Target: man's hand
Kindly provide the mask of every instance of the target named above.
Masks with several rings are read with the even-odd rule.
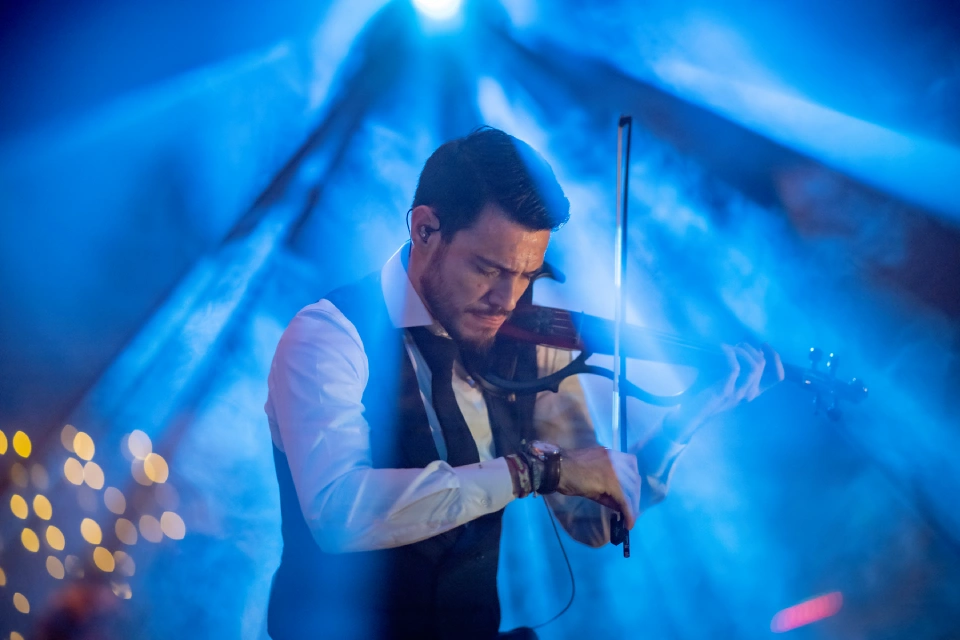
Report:
[[[716,414],[732,409],[744,401],[752,401],[765,390],[784,379],[784,370],[778,354],[766,344],[759,350],[745,342],[735,346],[723,345],[723,350],[727,357],[727,367],[719,381],[699,393],[668,415],[664,420],[663,434],[672,441],[685,444],[703,423]]]
[[[612,451],[599,446],[582,449],[564,450],[558,492],[565,495],[585,497],[623,514],[626,520],[626,527],[631,530],[639,514],[641,484],[636,457],[631,454]]]

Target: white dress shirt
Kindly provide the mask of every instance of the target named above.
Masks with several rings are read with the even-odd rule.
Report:
[[[362,396],[368,380],[368,361],[357,329],[329,300],[321,300],[300,310],[282,335],[269,373],[266,410],[273,442],[286,456],[304,517],[320,547],[327,552],[346,552],[386,548],[414,543],[501,509],[514,499],[512,479],[504,457],[494,458],[493,438],[483,393],[458,366],[452,382],[457,403],[477,444],[481,462],[457,467],[448,465],[443,435],[432,403],[431,371],[407,331],[405,342],[440,458],[421,469],[373,469],[368,425],[363,415]],[[534,421],[538,437],[569,449],[597,444],[582,388],[575,376],[566,378],[557,393],[543,391],[536,399]],[[381,271],[381,284],[391,322],[398,328],[437,326],[413,287],[404,268],[405,245],[390,258]],[[596,546],[609,540],[608,511],[593,501],[553,494],[547,498],[562,525],[579,541]],[[572,361],[570,352],[538,346],[537,357],[539,376],[550,374]],[[665,492],[668,475],[678,448],[663,467],[664,477],[653,480]]]

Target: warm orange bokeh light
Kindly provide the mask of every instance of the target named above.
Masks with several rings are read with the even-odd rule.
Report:
[[[31,552],[37,552],[39,549],[39,539],[36,533],[31,528],[24,528],[21,534],[21,540],[24,547]]]
[[[29,516],[28,507],[26,501],[23,497],[17,494],[12,494],[10,502],[10,507],[12,512],[17,518],[25,519]]]
[[[150,453],[143,461],[145,475],[152,481],[158,483],[162,483],[167,480],[169,473],[168,465],[165,459],[157,453]]]
[[[108,573],[113,572],[115,565],[115,560],[112,554],[105,547],[95,547],[93,554],[93,559],[95,564],[100,570]]]
[[[15,607],[20,613],[27,614],[30,612],[30,605],[28,600],[22,593],[16,592],[13,597],[13,603]]]
[[[47,527],[45,535],[48,545],[55,550],[62,551],[65,546],[65,539],[63,533],[58,527],[52,525]]]
[[[44,496],[39,494],[34,497],[33,504],[34,511],[38,517],[44,520],[49,520],[52,516],[52,506],[49,500]]]
[[[95,451],[95,446],[92,438],[84,432],[80,431],[74,436],[73,443],[73,449],[77,456],[87,462],[93,458]]]
[[[32,444],[28,435],[22,431],[17,431],[12,438],[13,449],[18,455],[24,458],[28,458],[32,450]]]
[[[98,523],[90,518],[84,518],[81,524],[81,535],[89,544],[98,545],[102,542],[102,532]]]

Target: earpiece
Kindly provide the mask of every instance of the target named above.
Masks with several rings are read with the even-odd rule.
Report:
[[[424,225],[420,227],[419,235],[421,239],[426,243],[431,233],[437,231],[437,229],[430,228]]]

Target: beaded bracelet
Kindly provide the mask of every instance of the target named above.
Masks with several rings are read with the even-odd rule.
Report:
[[[516,454],[511,454],[506,456],[506,460],[510,471],[516,497],[521,498],[525,497],[534,491],[531,476],[531,471],[525,460],[520,456]]]

